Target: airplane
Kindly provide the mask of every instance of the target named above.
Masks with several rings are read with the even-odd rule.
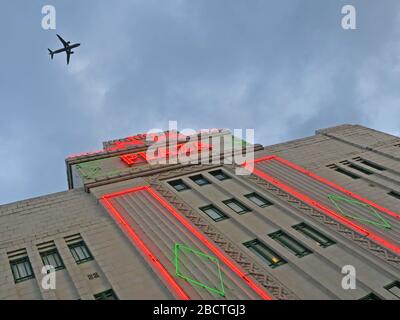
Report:
[[[80,45],[79,43],[70,45],[70,41],[65,41],[61,36],[57,34],[57,36],[62,43],[64,47],[64,48],[53,51],[49,49],[48,50],[52,60],[55,53],[56,54],[63,52],[66,52],[67,56],[67,64],[69,64],[70,59],[70,55],[74,53],[72,50],[73,49],[79,47]]]

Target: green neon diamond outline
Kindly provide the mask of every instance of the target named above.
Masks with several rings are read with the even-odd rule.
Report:
[[[392,227],[390,223],[379,214],[377,210],[368,204],[359,201],[354,199],[351,199],[336,195],[332,194],[329,194],[331,195],[328,195],[328,199],[332,202],[336,209],[344,216],[370,224],[386,229],[391,229]],[[373,215],[381,221],[382,222],[378,222],[371,220],[355,216],[350,215],[344,212],[342,209],[335,200],[339,200],[344,201],[348,203],[359,205],[368,208]]]
[[[176,276],[201,287],[207,290],[217,294],[225,298],[225,291],[223,279],[220,265],[218,259],[202,252],[186,246],[176,243],[174,247],[174,252],[175,272]],[[214,288],[182,274],[179,269],[179,251],[182,249],[191,252],[200,257],[204,259],[207,259],[212,261],[216,264],[218,272],[218,276],[220,281],[220,289]]]
[[[105,171],[100,167],[100,163],[104,162],[105,159],[100,159],[98,160],[93,160],[91,161],[78,164],[76,167],[80,174],[86,179],[93,179],[105,176],[116,175],[130,170],[130,168],[126,168],[121,170],[116,169],[116,170]],[[112,158],[116,158],[118,157],[114,157]]]
[[[98,160],[93,160],[95,161],[91,161],[83,163],[76,165],[77,170],[80,172],[83,177],[87,179],[91,179],[95,177],[102,169],[98,165],[100,161]]]

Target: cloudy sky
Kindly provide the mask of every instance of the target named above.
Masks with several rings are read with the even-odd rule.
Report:
[[[1,4],[0,21],[1,48],[0,53],[0,204],[67,189],[64,159],[68,154],[99,149],[102,141],[122,137],[156,128],[167,128],[169,120],[178,120],[178,128],[255,128],[255,141],[266,145],[311,135],[317,129],[345,123],[357,123],[399,136],[400,129],[400,1],[396,0],[144,0],[45,0],[2,0]],[[46,49],[61,47],[55,33],[59,33],[67,40],[83,43],[67,66],[64,56],[58,55],[51,62]],[[357,30],[342,30],[341,25],[341,7],[352,3],[357,9]],[[57,11],[57,30],[42,30],[42,5],[53,4]]]

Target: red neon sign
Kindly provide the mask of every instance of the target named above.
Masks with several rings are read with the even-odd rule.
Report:
[[[146,162],[145,153],[146,152],[138,152],[140,153],[135,153],[127,154],[120,156],[120,159],[129,166],[131,166],[135,164],[144,163]]]
[[[127,148],[131,146],[137,146],[141,147],[146,145],[145,138],[146,138],[146,134],[141,134],[139,135],[133,136],[123,139],[126,141],[117,141],[112,143],[110,147],[104,148],[108,151],[113,151],[122,150]]]
[[[108,210],[108,211],[121,225],[128,233],[133,241],[147,258],[150,262],[160,273],[164,280],[168,283],[175,294],[182,299],[189,299],[188,295],[182,289],[150,250],[146,246],[129,224],[112,204],[110,199],[139,191],[146,191],[157,201],[189,231],[209,249],[230,269],[247,283],[247,285],[263,299],[270,300],[273,298],[270,296],[243,271],[227,256],[216,246],[212,243],[186,219],[182,216],[164,199],[150,186],[141,186],[102,196],[101,201]]]
[[[190,156],[196,153],[200,153],[205,150],[212,150],[212,145],[205,143],[198,142],[196,143],[192,143],[180,143],[179,144],[166,147],[158,147],[153,157],[145,152],[133,153],[120,156],[120,159],[129,166],[147,161],[154,161],[160,159],[168,159],[172,157],[178,157],[179,154],[185,154],[186,156]]]
[[[110,146],[107,147],[102,150],[98,150],[91,152],[85,152],[69,155],[68,159],[99,154],[106,152],[118,151],[126,149],[133,146],[140,147],[146,146],[146,138],[150,142],[173,141],[180,141],[185,140],[189,137],[180,133],[172,132],[164,132],[162,133],[153,133],[145,134],[147,133],[139,134],[134,136],[130,136],[124,139],[124,141],[120,141],[110,142]]]

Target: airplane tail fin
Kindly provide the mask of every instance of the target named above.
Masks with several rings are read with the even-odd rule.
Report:
[[[51,60],[52,58],[53,60],[54,52],[49,49],[48,48],[49,54],[51,56]]]

